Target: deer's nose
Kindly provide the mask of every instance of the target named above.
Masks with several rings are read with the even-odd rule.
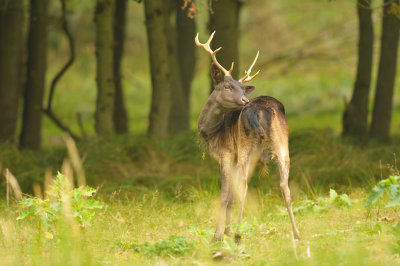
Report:
[[[241,99],[244,106],[245,105],[249,103],[249,101],[244,95]]]

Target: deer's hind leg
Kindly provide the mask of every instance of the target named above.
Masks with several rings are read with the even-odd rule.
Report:
[[[290,164],[289,153],[287,145],[284,144],[280,146],[278,151],[276,151],[277,159],[280,175],[280,186],[282,193],[290,218],[292,229],[293,234],[296,239],[300,239],[301,237],[295,221],[294,215],[292,210],[290,190],[288,185],[289,173]]]

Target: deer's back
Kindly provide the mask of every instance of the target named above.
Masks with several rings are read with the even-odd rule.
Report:
[[[280,124],[282,128],[286,131],[288,131],[288,127],[283,104],[274,98],[269,96],[260,96],[253,99],[242,109],[241,114],[241,120],[246,137],[251,137],[253,131],[255,135],[267,140],[269,138],[274,127],[272,123],[276,122]]]
[[[271,130],[274,130],[273,121],[278,121],[282,124],[285,131],[288,130],[285,114],[284,105],[273,97],[265,96],[260,96],[253,99],[241,110],[229,112],[225,114],[223,123],[217,133],[207,141],[206,139],[209,149],[210,155],[217,160],[224,152],[235,153],[239,150],[239,147],[248,146],[258,146],[262,150],[267,146],[270,139]],[[279,118],[275,120],[274,117]]]

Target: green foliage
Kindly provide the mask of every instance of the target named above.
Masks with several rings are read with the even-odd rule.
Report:
[[[233,230],[236,233],[242,236],[243,235],[248,235],[253,236],[255,232],[255,231],[258,227],[258,224],[256,220],[253,224],[250,224],[246,222],[244,222],[240,224],[231,224],[229,225]]]
[[[335,190],[331,189],[330,188],[329,198],[330,202],[334,204],[339,207],[350,207],[351,205],[351,200],[347,194],[343,194],[339,195],[338,194]]]
[[[96,200],[88,199],[96,193],[96,189],[89,187],[90,186],[76,188],[72,190],[68,190],[67,181],[65,177],[59,172],[58,173],[55,182],[48,193],[55,198],[52,202],[48,199],[43,200],[39,198],[28,196],[19,202],[22,207],[20,213],[16,219],[21,220],[29,218],[39,220],[40,226],[44,225],[46,230],[49,230],[51,225],[56,221],[59,220],[63,212],[63,203],[67,198],[71,199],[71,205],[74,216],[82,227],[86,227],[90,226],[95,214],[95,209],[102,209],[104,205],[102,202]]]
[[[198,237],[203,241],[208,242],[208,241],[212,236],[214,232],[214,230],[212,229],[201,229],[194,227],[193,226],[190,230],[190,232],[194,234],[194,235]]]
[[[244,246],[237,245],[232,237],[225,237],[223,241],[221,241],[215,242],[210,245],[210,251],[212,252],[214,260],[215,259],[219,259],[224,257],[228,257],[242,259],[249,259],[250,255],[246,253],[243,247]]]
[[[345,207],[349,208],[352,204],[350,197],[346,194],[339,195],[334,189],[330,189],[329,198],[325,197],[319,197],[315,200],[310,200],[308,199],[296,202],[292,204],[293,213],[301,213],[310,212],[319,213],[326,212],[329,206],[333,206],[341,208]],[[279,215],[288,215],[286,207],[277,205]]]
[[[102,202],[88,198],[93,196],[96,192],[96,189],[95,189],[88,186],[84,187],[80,187],[72,191],[72,207],[74,214],[74,218],[75,216],[82,227],[86,227],[90,226],[96,212],[94,211],[97,209],[102,209],[104,205]]]
[[[368,197],[364,205],[366,208],[370,208],[375,205],[377,205],[378,200],[384,197],[385,195],[390,194],[390,198],[387,202],[385,206],[386,208],[393,207],[400,207],[400,186],[399,179],[400,181],[400,176],[389,176],[389,177],[378,182],[378,184],[373,188]],[[395,252],[400,255],[400,222],[395,222],[392,227],[392,231],[395,237],[396,241],[396,245]]]
[[[393,2],[391,4],[390,2],[390,7],[388,9],[387,13],[395,16],[399,19],[400,19],[400,7],[397,3]]]
[[[46,230],[49,230],[50,224],[58,219],[60,215],[61,207],[61,202],[51,202],[47,199],[45,200],[35,197],[28,197],[18,202],[23,208],[19,215],[18,215],[16,219],[19,220],[30,218],[38,219],[45,227]]]
[[[148,256],[181,256],[189,252],[194,250],[194,249],[198,242],[192,241],[187,239],[187,237],[183,236],[170,235],[167,239],[163,239],[159,241],[152,244],[148,243],[142,244],[125,244],[119,245],[125,249],[130,249],[143,255]]]
[[[395,237],[396,245],[395,244],[395,249],[394,251],[398,254],[400,254],[400,222],[398,222],[394,224],[392,228],[392,231]]]
[[[399,182],[400,176],[389,176],[389,177],[378,182],[378,184],[373,188],[368,197],[365,203],[365,207],[370,207],[374,205],[378,200],[378,199],[382,198],[385,194],[386,193],[390,191],[391,197],[391,199],[387,202],[386,207],[391,207],[400,206],[400,186]]]

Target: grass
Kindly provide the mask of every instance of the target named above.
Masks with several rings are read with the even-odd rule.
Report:
[[[48,265],[154,265],[227,264],[240,265],[244,264],[265,265],[383,265],[392,265],[400,263],[399,257],[394,254],[395,244],[390,222],[385,222],[385,217],[398,219],[398,214],[393,210],[381,210],[378,215],[374,209],[369,216],[363,205],[366,194],[360,190],[350,194],[352,206],[348,208],[330,205],[322,212],[305,211],[296,213],[296,217],[303,239],[295,242],[298,258],[296,259],[290,237],[290,223],[287,215],[282,215],[276,206],[282,204],[282,200],[278,194],[272,193],[265,194],[254,188],[250,188],[244,217],[246,228],[241,246],[235,246],[228,237],[221,248],[209,243],[215,224],[216,211],[219,205],[217,193],[206,193],[199,187],[193,189],[190,199],[183,200],[179,195],[172,196],[158,190],[150,189],[140,192],[116,191],[110,194],[96,196],[105,202],[105,206],[94,221],[93,226],[73,236],[64,221],[56,227],[53,239],[43,238],[39,245],[37,238],[37,225],[29,221],[16,221],[16,204],[8,207],[3,204],[0,213],[1,220],[0,257],[3,265],[21,264]],[[212,258],[215,250],[221,251],[223,256],[216,259]],[[294,202],[294,206],[300,206],[303,202],[299,200]]]
[[[0,217],[0,260],[6,265],[16,264],[57,265],[71,264],[75,265],[124,264],[146,265],[163,264],[208,264],[303,265],[338,264],[353,265],[394,264],[400,262],[396,253],[396,241],[391,228],[393,220],[398,221],[397,209],[376,208],[369,212],[363,206],[369,189],[376,183],[382,173],[383,177],[396,171],[394,153],[399,154],[396,138],[392,145],[381,146],[370,144],[365,147],[350,144],[336,135],[333,130],[306,129],[294,131],[291,135],[290,147],[291,155],[291,188],[297,222],[304,239],[295,243],[299,260],[295,257],[290,236],[290,221],[282,210],[283,201],[280,195],[278,171],[272,162],[267,175],[261,168],[251,180],[245,208],[244,224],[232,226],[245,232],[242,245],[237,246],[228,237],[221,247],[210,244],[216,220],[219,203],[219,185],[218,165],[207,156],[202,160],[202,148],[197,142],[195,133],[185,134],[162,141],[155,141],[140,135],[133,135],[91,139],[77,143],[79,152],[84,159],[83,165],[90,185],[100,187],[96,199],[104,202],[105,206],[94,219],[92,226],[75,234],[71,231],[67,221],[63,219],[55,225],[52,240],[45,237],[38,243],[37,223],[32,220],[16,221],[19,207],[15,202],[9,207],[1,200]],[[29,191],[33,176],[40,184],[45,168],[60,169],[63,158],[68,155],[64,147],[36,152],[20,151],[11,145],[1,145],[0,151],[3,167],[8,166],[21,182],[25,191]],[[312,202],[319,201],[318,197],[328,197],[329,188],[349,194],[353,204],[349,207],[339,207],[334,204],[327,205],[323,210],[313,210],[307,207]],[[216,251],[224,255],[213,260]],[[309,246],[311,256],[306,255]]]

